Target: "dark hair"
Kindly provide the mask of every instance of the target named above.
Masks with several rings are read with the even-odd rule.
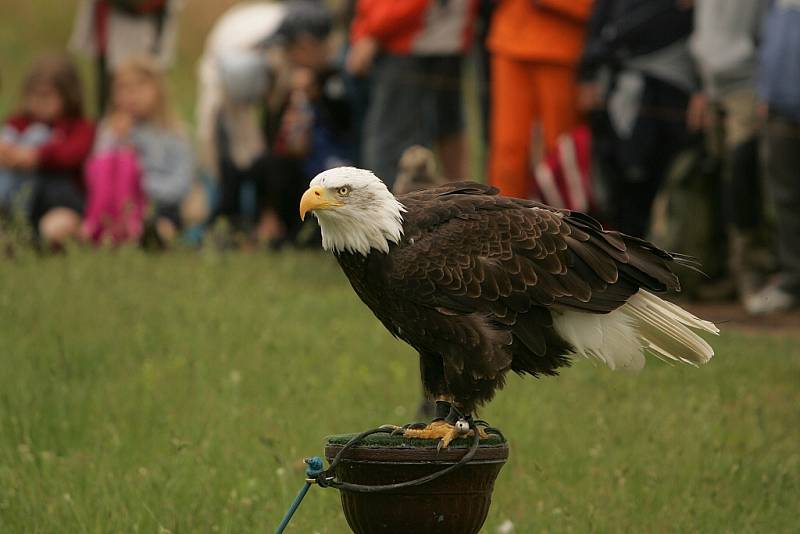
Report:
[[[286,44],[291,44],[297,41],[302,35],[309,35],[318,40],[325,40],[332,31],[332,15],[328,8],[322,3],[314,0],[290,0],[286,2],[287,8],[284,18],[276,33],[276,37]]]
[[[83,115],[83,99],[82,86],[76,66],[66,54],[60,53],[52,53],[40,57],[34,63],[24,80],[22,90],[25,95],[35,86],[42,84],[50,85],[56,89],[63,101],[64,115],[68,117],[79,117]]]

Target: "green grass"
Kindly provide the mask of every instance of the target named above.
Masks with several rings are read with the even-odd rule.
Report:
[[[14,261],[0,259],[0,532],[264,532],[273,529],[302,482],[301,457],[321,453],[323,436],[412,419],[419,393],[417,363],[411,349],[392,339],[358,301],[330,257],[310,252],[276,256],[185,252],[151,257],[130,249],[92,254],[75,250],[67,257],[38,258],[24,253]],[[511,379],[507,388],[482,415],[504,430],[511,444],[511,459],[499,477],[486,533],[510,518],[518,532],[789,532],[796,529],[800,494],[800,351],[797,338],[767,337],[726,331],[714,343],[719,355],[705,368],[693,369],[652,362],[640,375],[617,374],[583,360],[554,380]],[[335,491],[313,489],[292,524],[291,532],[347,532]]]

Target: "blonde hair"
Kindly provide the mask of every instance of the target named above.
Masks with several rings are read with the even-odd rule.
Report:
[[[184,130],[183,126],[170,102],[169,93],[162,67],[152,58],[146,56],[129,58],[114,69],[114,78],[126,76],[135,76],[140,77],[155,85],[158,96],[158,100],[153,120],[157,126],[180,133]]]

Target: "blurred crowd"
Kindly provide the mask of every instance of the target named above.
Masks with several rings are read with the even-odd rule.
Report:
[[[73,239],[92,244],[141,243],[144,247],[167,248],[182,237],[213,240],[222,247],[256,243],[273,248],[314,244],[317,228],[297,218],[298,199],[314,174],[341,164],[370,168],[398,193],[475,176],[469,151],[485,152],[488,181],[507,195],[538,199],[558,207],[589,212],[611,228],[653,240],[661,246],[698,257],[708,277],[688,286],[695,298],[738,298],[752,314],[779,311],[800,305],[800,0],[297,0],[237,3],[215,21],[198,62],[194,132],[177,115],[164,78],[173,64],[181,10],[193,8],[179,0],[81,0],[69,48],[94,62],[97,119],[91,119],[78,71],[68,53],[44,54],[31,67],[22,85],[19,104],[0,130],[0,232],[14,224],[28,225],[36,245],[50,251]]]

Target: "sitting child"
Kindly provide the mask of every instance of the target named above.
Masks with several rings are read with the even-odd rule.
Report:
[[[83,118],[82,89],[76,68],[65,55],[51,55],[37,61],[24,81],[20,111],[7,120],[0,133],[0,211],[9,214],[19,210],[31,220],[35,230],[47,243],[58,245],[78,231],[84,200],[80,181],[82,165],[91,148],[94,131],[92,123]]]
[[[119,241],[138,239],[151,232],[161,244],[169,244],[174,240],[181,225],[180,205],[190,190],[193,172],[193,159],[189,143],[168,101],[164,78],[158,66],[151,59],[139,58],[122,63],[114,73],[110,110],[100,125],[92,156],[87,167],[86,178],[89,200],[83,231],[85,237],[98,241],[106,237]]]

